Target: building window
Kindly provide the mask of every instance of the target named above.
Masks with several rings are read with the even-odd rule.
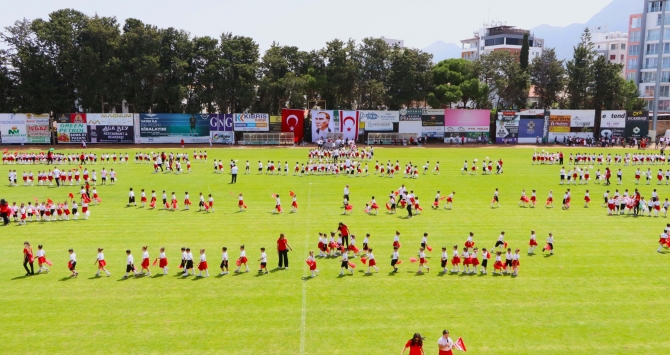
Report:
[[[670,95],[670,86],[660,86],[659,93],[659,97],[669,97]]]
[[[653,85],[647,85],[649,86],[645,86],[644,92],[643,96],[648,97],[653,97],[654,95],[655,90],[655,86]]]
[[[647,44],[645,54],[649,55],[658,54],[658,44]]]
[[[670,82],[670,72],[668,71],[663,71],[661,74],[661,78],[660,82]],[[655,77],[656,79],[655,73],[652,74],[654,74],[653,79],[651,82],[655,81]]]
[[[646,39],[647,41],[658,40],[660,39],[660,29],[655,29],[651,30],[648,30],[647,33]]]
[[[621,50],[625,50],[626,48],[626,44],[624,43],[622,44],[621,45]]]
[[[626,80],[629,81],[634,81],[635,83],[636,79],[636,73],[634,72],[630,72],[632,73],[627,73],[626,76]]]
[[[644,72],[642,73],[641,82],[645,83],[648,83],[655,82],[656,78],[656,72]],[[662,72],[665,73],[670,73],[670,72]]]
[[[610,61],[612,61],[616,60],[616,55],[610,55]]]
[[[505,38],[495,38],[493,39],[489,39],[485,40],[485,46],[490,46],[501,45],[505,44],[504,42]]]
[[[617,50],[617,45],[618,44],[614,43],[612,45],[611,43],[610,50]]]
[[[639,63],[637,58],[630,58],[632,59],[628,59],[627,66],[627,70],[637,70],[638,68]]]
[[[650,13],[655,12],[659,12],[662,10],[661,3],[660,1],[654,1],[648,3],[647,12]]]
[[[632,31],[630,32],[629,33],[629,42],[638,42],[640,41],[640,37],[641,31]]]
[[[657,68],[657,59],[659,58],[646,58],[645,61],[645,69],[652,69]]]
[[[636,56],[639,55],[639,51],[640,45],[630,45],[628,51],[628,55]]]
[[[666,12],[665,25],[666,25],[670,24],[670,14],[667,14]],[[656,26],[660,26],[661,24],[661,14],[658,14],[657,19]]]

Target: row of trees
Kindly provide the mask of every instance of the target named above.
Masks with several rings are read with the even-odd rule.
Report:
[[[433,64],[431,55],[416,49],[392,47],[378,38],[365,38],[361,42],[332,40],[319,50],[301,51],[298,47],[274,44],[261,56],[257,45],[251,38],[224,33],[219,38],[193,37],[186,31],[173,28],[161,29],[136,19],[128,19],[121,27],[114,17],[91,17],[70,8],[51,13],[48,19],[22,20],[5,29],[1,36],[8,49],[0,53],[0,112],[119,112],[124,102],[131,112],[265,112],[276,114],[284,107],[305,108],[311,100],[325,100],[329,108],[354,109],[399,109],[405,107],[421,107],[522,108],[527,106],[529,89],[532,84],[540,98],[540,107],[559,106],[573,108],[632,108],[640,104],[634,84],[625,82],[620,76],[621,67],[595,54],[587,30],[575,50],[575,58],[566,64],[557,59],[551,48],[529,63],[527,37],[519,57],[504,51],[493,52],[474,61],[452,59]]]

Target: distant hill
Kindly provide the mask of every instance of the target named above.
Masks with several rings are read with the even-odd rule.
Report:
[[[425,48],[422,51],[433,54],[433,61],[436,63],[445,59],[456,58],[461,58],[461,47],[455,44],[451,43],[447,43],[443,41],[439,40]]]
[[[610,32],[628,32],[628,19],[631,14],[641,13],[644,1],[640,0],[613,0],[612,2],[595,15],[585,24],[574,24],[564,27],[559,27],[547,25],[541,25],[531,29],[531,31],[536,37],[544,39],[545,46],[549,48],[555,48],[558,59],[571,59],[573,54],[573,48],[579,41],[581,35],[585,28],[591,28],[599,27]]]
[[[591,18],[587,23],[577,23],[562,27],[547,25],[541,25],[531,29],[531,31],[536,37],[544,39],[545,46],[548,48],[555,48],[558,59],[571,59],[573,54],[573,48],[579,41],[581,35],[585,28],[594,28],[599,27],[610,32],[628,32],[628,19],[631,14],[641,13],[644,2],[643,0],[614,0]],[[438,62],[445,59],[461,57],[461,50],[459,45],[439,40],[422,50],[425,52],[432,53],[434,62]]]

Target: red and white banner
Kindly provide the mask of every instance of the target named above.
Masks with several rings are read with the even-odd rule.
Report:
[[[290,109],[282,109],[282,113],[281,132],[286,133],[290,132],[294,133],[294,142],[300,142],[303,140],[304,124],[304,119],[306,115],[306,110]]]
[[[454,344],[454,348],[458,350],[465,351],[463,352],[467,351],[466,347],[461,337],[459,337],[457,341]]]
[[[359,111],[341,111],[339,116],[340,120],[340,132],[343,133],[343,138],[346,140],[357,140],[358,136],[359,122]]]

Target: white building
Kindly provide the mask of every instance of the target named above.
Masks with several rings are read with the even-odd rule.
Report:
[[[604,31],[599,28],[592,29],[592,41],[594,45],[594,49],[598,54],[603,56],[612,63],[626,65],[627,52],[628,34],[620,32],[610,32]],[[621,73],[623,77],[625,71],[625,67]]]
[[[523,38],[525,34],[529,34],[529,62],[542,54],[544,46],[544,40],[535,37],[530,31],[516,28],[513,26],[508,26],[498,21],[497,23],[486,25],[473,33],[474,37],[467,39],[461,41],[462,45],[462,54],[461,58],[469,60],[474,60],[483,55],[502,50],[507,51],[518,56],[520,54],[523,42]]]
[[[382,36],[381,39],[385,42],[390,46],[397,46],[400,48],[404,48],[404,40],[394,39],[386,38]]]

